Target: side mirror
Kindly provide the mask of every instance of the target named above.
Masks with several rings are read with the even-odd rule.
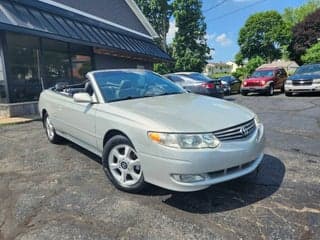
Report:
[[[84,103],[93,103],[92,97],[87,93],[86,92],[83,92],[79,93],[75,93],[73,96],[73,98],[75,102]]]

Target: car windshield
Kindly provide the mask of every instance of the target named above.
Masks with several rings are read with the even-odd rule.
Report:
[[[133,99],[142,98],[185,93],[183,89],[166,79],[157,74],[150,71],[128,70],[118,70],[116,71],[112,71],[98,72],[94,73],[94,77],[96,81],[105,100],[105,101],[110,102]]]
[[[274,76],[274,70],[257,70],[259,71],[256,71],[250,76],[254,78],[263,77],[270,77]]]
[[[206,82],[212,81],[212,79],[202,74],[198,73],[192,73],[188,74],[177,74],[180,75],[185,76],[197,81]]]
[[[296,74],[304,75],[305,74],[313,74],[317,73],[320,74],[320,64],[313,64],[311,65],[305,65],[298,68],[295,73]]]

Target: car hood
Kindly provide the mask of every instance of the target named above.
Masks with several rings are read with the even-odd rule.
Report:
[[[244,107],[224,100],[188,93],[184,94],[161,96],[115,102],[107,104],[105,110],[112,111],[118,115],[139,123],[144,126],[150,131],[183,132],[209,132],[218,130],[237,125],[250,120],[256,116],[251,111]]]
[[[264,81],[268,81],[273,79],[273,77],[258,77],[256,78],[248,78],[244,81],[249,82],[257,82]]]
[[[297,75],[293,75],[288,78],[288,80],[294,80],[292,81],[299,80],[307,80],[320,79],[320,74],[295,74]]]

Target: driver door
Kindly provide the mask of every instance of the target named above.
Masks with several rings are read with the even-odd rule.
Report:
[[[95,150],[97,146],[96,141],[96,122],[95,118],[96,114],[95,104],[89,103],[85,103],[75,102],[73,98],[69,98],[71,99],[65,104],[64,117],[65,121],[68,126],[68,134],[75,139],[89,148],[94,148]],[[92,95],[93,96],[94,92]]]

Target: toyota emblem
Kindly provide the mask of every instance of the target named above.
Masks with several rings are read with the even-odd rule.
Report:
[[[240,133],[244,136],[247,136],[249,134],[249,130],[246,128],[244,127],[240,129]]]

